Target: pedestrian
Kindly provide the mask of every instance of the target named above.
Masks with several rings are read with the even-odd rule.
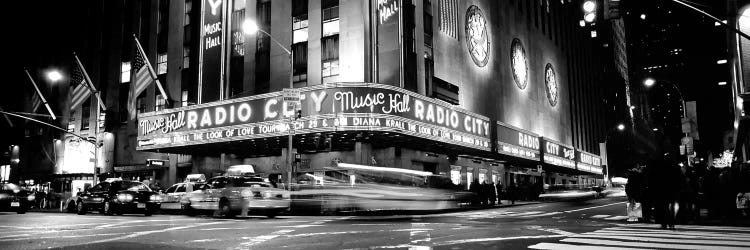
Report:
[[[656,218],[662,229],[674,229],[679,197],[682,181],[682,173],[680,169],[675,163],[671,154],[667,154],[665,158],[652,162],[649,167],[653,168],[652,175],[652,185],[649,186],[653,188],[651,191],[655,193]]]
[[[469,185],[469,191],[477,196],[476,197],[472,203],[472,205],[481,205],[482,195],[480,191],[480,185],[478,181],[478,179],[474,179]]]
[[[512,183],[508,186],[507,191],[508,200],[510,200],[511,204],[515,204],[516,197],[517,193],[517,189],[518,189],[515,183],[516,182],[510,182]]]
[[[486,184],[487,192],[488,194],[489,204],[494,207],[496,199],[497,195],[496,192],[495,187],[491,182]]]
[[[497,195],[497,204],[501,205],[502,204],[502,200],[504,197],[503,188],[502,183],[498,182],[495,187]]]

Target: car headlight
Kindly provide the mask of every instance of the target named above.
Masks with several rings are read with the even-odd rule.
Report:
[[[245,198],[252,197],[254,196],[253,192],[251,190],[247,189],[241,191],[241,196]]]
[[[27,196],[27,200],[30,201],[34,201],[35,199],[35,195],[33,194],[31,194]]]
[[[133,196],[130,194],[119,194],[118,193],[117,198],[120,202],[131,202],[133,200]]]
[[[274,196],[273,193],[269,192],[264,192],[263,195],[264,198],[272,198]]]
[[[151,195],[149,199],[150,201],[154,201],[158,202],[162,201],[162,197],[161,195],[153,194],[155,195]]]

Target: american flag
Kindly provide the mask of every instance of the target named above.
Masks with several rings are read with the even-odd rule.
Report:
[[[439,14],[439,27],[440,31],[453,38],[458,39],[458,0],[440,0],[438,4]]]
[[[32,108],[30,112],[33,113],[35,113],[43,104],[42,100],[36,92],[35,91],[32,95]]]
[[[71,104],[70,109],[74,110],[88,99],[92,93],[88,86],[86,82],[83,74],[83,70],[76,64],[70,79],[70,85],[73,89],[71,93]]]
[[[129,94],[129,98],[128,102],[129,104],[128,108],[131,118],[135,118],[136,110],[136,102],[137,98],[154,80],[150,73],[148,68],[150,66],[146,64],[145,56],[140,48],[136,50],[136,54],[131,67],[131,72],[135,72],[131,86],[131,90]]]

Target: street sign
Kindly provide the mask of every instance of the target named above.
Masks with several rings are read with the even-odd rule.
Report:
[[[292,102],[300,102],[301,91],[298,89],[288,88],[284,88],[283,91],[283,101]]]

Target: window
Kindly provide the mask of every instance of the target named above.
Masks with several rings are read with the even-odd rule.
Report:
[[[144,100],[144,96],[146,93],[146,91],[144,91],[136,100],[136,108],[138,113],[142,113],[146,111],[146,106]]]
[[[307,4],[307,0],[294,0],[293,3],[292,13],[293,25],[293,44],[304,42],[306,42],[308,37],[308,30],[309,22],[308,24]]]
[[[90,126],[90,115],[91,111],[90,109],[91,103],[90,98],[84,102],[81,106],[82,106],[82,111],[81,126],[81,130],[88,130]]]
[[[123,83],[130,82],[131,72],[131,63],[129,62],[122,62],[121,65],[121,83]]]
[[[184,184],[180,185],[179,185],[176,190],[176,192],[186,192],[186,185]]]
[[[185,0],[184,25],[185,26],[190,25],[191,23],[192,5],[192,0]]]
[[[307,42],[292,44],[293,64],[293,80],[295,83],[302,82],[306,82],[307,78]]]
[[[323,28],[322,36],[324,37],[339,34],[339,9],[337,0],[325,0],[323,4],[322,16]]]
[[[181,95],[181,107],[185,107],[189,105],[188,98],[188,90],[182,90]]]
[[[157,64],[157,75],[159,75],[167,73],[167,54],[165,53],[161,53],[163,54],[159,54],[157,58],[158,63]]]
[[[183,68],[185,69],[189,68],[190,64],[190,46],[183,46]]]
[[[336,36],[324,37],[322,40],[322,65],[323,63],[322,72],[322,76],[325,77],[337,75],[339,74],[339,37],[337,34]]]
[[[166,107],[166,101],[164,97],[160,94],[157,94],[156,96],[156,100],[155,111],[157,111],[164,110]]]
[[[170,187],[164,192],[168,194],[170,193],[174,193],[178,185],[174,185]]]

